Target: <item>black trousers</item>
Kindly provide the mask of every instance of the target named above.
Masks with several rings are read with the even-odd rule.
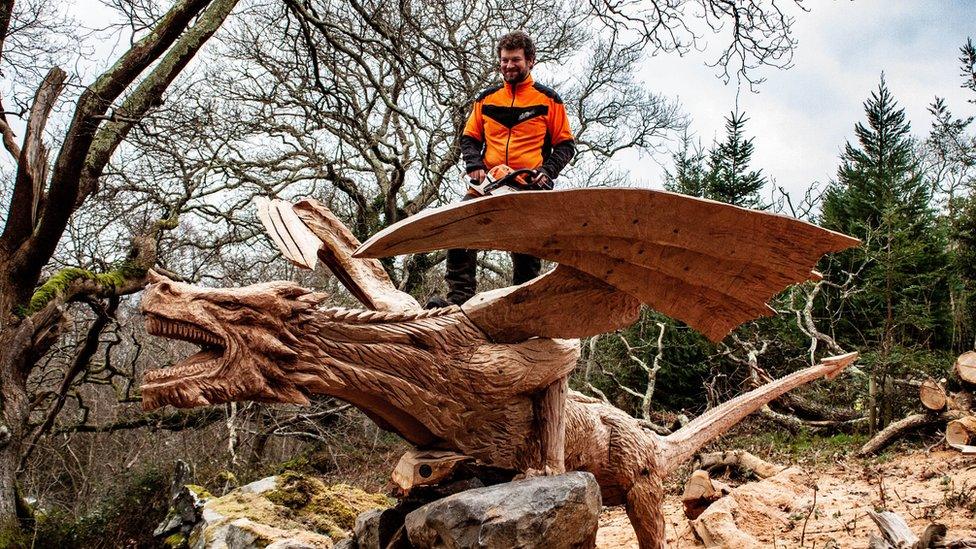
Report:
[[[450,249],[447,254],[446,263],[446,281],[448,288],[447,300],[453,304],[461,305],[477,293],[477,281],[476,277],[477,265],[477,250],[461,249]],[[519,253],[511,253],[513,268],[513,285],[518,285],[528,281],[538,276],[541,270],[541,260],[533,256]],[[467,194],[460,200],[464,201],[475,198]]]
[[[448,287],[447,301],[460,305],[477,293],[477,281],[476,277],[477,263],[477,250],[461,249],[450,249],[447,254],[446,280]],[[513,265],[513,284],[518,285],[528,281],[538,276],[541,270],[541,260],[531,255],[516,253],[511,253]]]

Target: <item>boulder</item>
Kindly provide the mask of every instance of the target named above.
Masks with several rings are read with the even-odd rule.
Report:
[[[411,547],[406,538],[404,527],[405,511],[399,507],[372,510],[362,514],[356,519],[353,538],[358,549],[407,549]]]
[[[409,541],[415,546],[437,548],[496,548],[503,549],[536,547],[559,548],[587,548],[594,547],[602,501],[598,484],[591,473],[573,472],[564,475],[540,477],[465,491],[425,505],[408,514],[405,521]]]

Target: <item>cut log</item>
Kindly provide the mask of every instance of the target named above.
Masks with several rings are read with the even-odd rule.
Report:
[[[946,427],[946,439],[949,444],[958,445],[971,445],[976,444],[976,416],[966,416],[949,422]]]
[[[447,451],[434,451],[408,450],[400,459],[392,474],[392,480],[407,494],[415,487],[435,484],[449,477],[459,464],[472,458],[463,454]]]
[[[771,477],[786,468],[769,462],[743,450],[727,451],[702,454],[698,457],[697,466],[701,469],[709,470],[719,467],[734,467],[743,472],[750,472],[762,479]]]
[[[921,383],[919,390],[919,397],[921,402],[926,409],[934,411],[941,411],[946,408],[948,399],[946,392],[943,386],[933,379],[928,379]]]
[[[962,412],[950,410],[939,414],[923,413],[911,415],[890,424],[862,446],[857,455],[861,457],[873,454],[881,450],[898,438],[915,429],[926,426],[954,420],[967,416]]]
[[[699,469],[694,472],[685,485],[681,500],[684,506],[686,516],[691,520],[695,520],[715,501],[731,492],[731,488],[725,484],[711,479],[707,471]]]
[[[959,356],[956,361],[954,367],[955,373],[960,380],[970,384],[976,385],[976,352],[972,351],[969,351]]]

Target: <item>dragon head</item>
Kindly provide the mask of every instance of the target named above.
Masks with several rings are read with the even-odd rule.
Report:
[[[297,364],[297,340],[292,328],[302,322],[302,316],[327,298],[327,294],[317,293],[289,282],[271,282],[239,288],[207,289],[180,283],[153,273],[141,303],[148,333],[198,344],[201,350],[173,366],[147,371],[141,388],[144,408],[148,410],[169,404],[179,407],[189,407],[243,400],[307,403],[308,399],[290,378],[289,373]]]

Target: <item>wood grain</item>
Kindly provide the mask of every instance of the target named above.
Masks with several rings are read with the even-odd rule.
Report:
[[[824,253],[842,250],[858,244],[859,240],[788,217],[655,190],[598,188],[540,192],[526,192],[487,197],[423,212],[381,231],[368,240],[355,254],[360,257],[379,257],[449,248],[491,249],[525,253],[573,267],[627,293],[655,309],[683,321],[716,342],[742,322],[771,312],[764,304],[790,284],[817,277],[811,271]]]
[[[202,344],[202,350],[176,366],[148,372],[141,392],[146,409],[168,404],[183,407],[247,400],[305,403],[312,394],[330,395],[353,403],[384,428],[396,432],[421,449],[450,451],[496,467],[524,471],[583,470],[595,475],[606,505],[625,504],[642,549],[664,547],[663,479],[708,443],[774,398],[821,377],[832,378],[857,357],[855,353],[830,358],[719,405],[666,438],[644,429],[639,421],[616,408],[567,389],[567,380],[579,357],[579,341],[573,338],[624,327],[636,319],[642,299],[692,323],[716,339],[737,323],[768,311],[762,303],[784,284],[811,276],[809,270],[824,251],[846,247],[856,241],[794,220],[653,191],[598,189],[542,193],[519,193],[517,204],[484,199],[425,215],[374,240],[382,254],[458,245],[476,247],[497,243],[565,262],[553,271],[521,286],[478,295],[463,307],[421,310],[413,299],[398,292],[376,260],[351,255],[358,241],[327,209],[311,201],[294,206],[294,213],[321,244],[316,254],[371,311],[328,306],[328,296],[281,281],[240,288],[202,288],[157,277],[144,294],[142,305],[150,334]],[[594,249],[603,237],[608,250]],[[520,208],[517,216],[503,206]]]

